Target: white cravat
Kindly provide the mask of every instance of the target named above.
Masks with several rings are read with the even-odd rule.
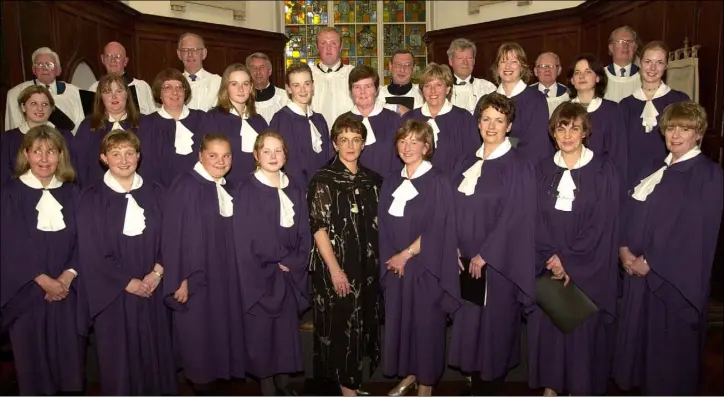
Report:
[[[185,119],[191,113],[185,104],[178,120],[175,120],[175,139],[174,143],[176,154],[185,155],[192,153],[193,139],[193,133],[185,127],[181,120]],[[173,117],[167,112],[163,106],[156,112],[163,118],[173,120]]]
[[[407,202],[417,196],[418,192],[410,181],[412,179],[418,178],[426,173],[432,168],[432,164],[428,161],[423,161],[417,168],[412,176],[408,180],[407,166],[403,167],[401,174],[404,180],[392,194],[393,200],[388,211],[389,214],[398,217],[404,217],[404,210]]]
[[[205,179],[209,181],[214,182],[216,186],[217,198],[219,206],[219,212],[222,217],[231,217],[233,214],[233,198],[222,186],[226,184],[226,179],[222,177],[216,180],[209,174],[200,162],[197,162],[194,167],[194,170]]]
[[[283,190],[284,188],[288,187],[289,183],[288,177],[281,171],[279,171],[280,177],[280,187],[277,189],[264,174],[262,170],[258,170],[253,174],[260,182],[267,186],[276,188],[278,192],[280,207],[280,226],[287,228],[294,226],[294,217],[295,213],[293,208],[294,206],[292,202]]]
[[[561,177],[557,187],[558,195],[555,205],[555,209],[568,212],[572,211],[572,204],[575,198],[574,190],[577,188],[573,179],[570,171],[576,169],[580,168],[588,164],[594,158],[594,153],[583,145],[580,158],[573,167],[569,170],[560,150],[554,155],[554,163],[560,167],[566,168]]]
[[[55,199],[50,190],[61,187],[64,184],[54,176],[46,187],[43,186],[41,181],[33,174],[31,170],[29,170],[19,177],[20,181],[30,188],[37,189],[43,189],[42,194],[35,208],[38,212],[36,228],[41,231],[52,232],[63,230],[66,226],[62,212],[63,206]]]
[[[653,103],[653,99],[655,99],[665,95],[672,90],[664,83],[662,81],[651,101],[647,99],[643,91],[643,87],[639,88],[632,94],[635,98],[646,102],[641,115],[642,124],[645,128],[645,132],[649,134],[657,124],[656,118],[659,114]]]
[[[241,148],[242,152],[248,153],[252,153],[254,150],[254,145],[259,134],[248,122],[249,117],[248,112],[245,111],[243,116],[240,116],[238,112],[235,108],[231,108],[231,113],[242,118],[242,123],[240,131],[241,141]]]
[[[286,106],[290,109],[295,113],[299,115],[306,117],[310,126],[310,132],[312,147],[315,153],[321,153],[322,149],[322,136],[314,124],[311,120],[311,117],[314,113],[309,106],[306,113],[297,105],[293,102],[289,102]]]
[[[123,130],[125,129],[121,126],[120,122],[127,119],[127,114],[123,113],[125,114],[118,120],[114,120],[112,116],[109,114],[107,114],[108,118],[108,122],[113,123],[113,125],[111,129],[111,131],[116,130]]]
[[[496,91],[497,92],[509,98],[515,97],[516,96],[524,91],[527,87],[527,85],[521,80],[519,80],[516,84],[516,85],[513,89],[510,95],[507,95],[504,88],[503,84],[501,83],[498,87]]]
[[[27,120],[23,119],[23,120],[19,127],[18,127],[20,131],[23,135],[27,134],[31,127],[28,125]],[[53,123],[49,122],[51,121],[46,121],[45,124],[46,125],[52,128],[56,128]]]
[[[481,175],[483,164],[485,160],[483,159],[485,142],[482,145],[476,153],[476,155],[480,160],[476,161],[469,169],[463,172],[464,178],[458,187],[458,191],[465,194],[466,196],[470,196],[474,194],[477,183]],[[504,141],[488,156],[487,160],[492,160],[503,156],[511,150],[512,146],[507,136]]]
[[[587,107],[587,111],[588,113],[592,113],[594,112],[601,106],[603,99],[598,97],[594,97],[588,105]],[[572,98],[571,102],[576,103],[581,103],[579,97],[577,97],[573,99]]]
[[[664,161],[666,165],[662,167],[647,177],[641,180],[639,184],[634,188],[633,198],[639,201],[646,201],[647,197],[655,190],[655,188],[661,181],[667,168],[672,165],[673,156],[670,152]],[[677,162],[682,162],[693,158],[702,153],[698,146],[696,146],[693,148],[678,159]]]
[[[146,227],[145,220],[144,209],[140,207],[130,192],[139,188],[143,185],[143,180],[141,176],[136,173],[134,173],[131,189],[127,192],[113,176],[109,169],[104,176],[104,183],[112,190],[118,193],[124,193],[127,200],[127,204],[125,213],[123,229],[123,234],[127,236],[137,236],[142,234]]]
[[[367,131],[367,134],[365,142],[365,146],[373,145],[376,141],[376,137],[370,122],[369,123],[369,118],[380,114],[384,108],[381,104],[375,102],[374,108],[367,117],[363,117],[362,123],[365,127]],[[351,112],[356,115],[362,116],[357,106],[353,106]]]
[[[429,107],[429,105],[426,101],[421,108],[421,114],[427,117],[430,117],[427,122],[433,130],[435,147],[437,147],[438,137],[440,130],[435,120],[432,116]],[[452,110],[453,106],[451,102],[446,99],[443,105],[435,117],[439,117],[440,116],[448,113]]]

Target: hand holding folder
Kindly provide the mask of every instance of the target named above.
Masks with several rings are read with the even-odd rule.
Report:
[[[564,286],[564,280],[557,280],[552,278],[552,273],[546,272],[536,279],[535,292],[535,298],[538,305],[543,311],[564,334],[570,333],[591,315],[598,311],[596,304],[577,286],[573,280]]]

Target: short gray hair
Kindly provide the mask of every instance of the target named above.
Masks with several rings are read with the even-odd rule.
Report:
[[[465,50],[472,49],[474,59],[476,57],[477,49],[475,43],[467,39],[463,38],[459,38],[452,41],[447,51],[447,55],[449,59],[453,58],[455,51],[461,51]]]
[[[60,67],[60,59],[58,55],[58,54],[48,47],[42,47],[37,49],[33,52],[31,57],[33,65],[35,62],[37,57],[41,55],[50,55],[54,58],[56,65],[56,67]]]
[[[255,52],[248,56],[245,61],[246,66],[250,69],[251,67],[251,61],[254,59],[261,59],[265,61],[270,70],[272,69],[272,64],[268,56],[265,54],[261,52]]]
[[[177,47],[178,48],[180,48],[181,42],[187,37],[193,37],[197,38],[200,42],[202,48],[206,48],[205,45],[204,39],[199,35],[194,33],[188,32],[181,34],[178,40]]]
[[[638,45],[638,37],[637,33],[634,29],[629,26],[623,26],[613,30],[609,36],[609,43],[611,43],[614,39],[615,35],[620,32],[625,31],[631,34],[632,36],[633,41]]]
[[[561,67],[560,60],[559,56],[556,53],[552,52],[548,51],[550,52],[544,52],[539,55],[536,59],[536,63],[537,65],[537,61],[541,56],[548,55],[549,55],[555,58],[556,62],[558,67]]]

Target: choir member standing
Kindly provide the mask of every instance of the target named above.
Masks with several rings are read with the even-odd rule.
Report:
[[[76,86],[57,79],[62,71],[58,54],[47,47],[41,47],[34,51],[31,57],[34,79],[19,84],[9,90],[7,94],[5,117],[5,132],[21,125],[24,119],[20,109],[17,105],[19,94],[27,87],[33,85],[41,85],[48,89],[53,97],[56,106],[49,119],[56,127],[62,130],[77,131],[79,125],[85,118],[79,90]]]
[[[482,96],[495,91],[496,87],[493,83],[485,79],[472,77],[477,50],[476,45],[470,40],[463,38],[459,38],[452,41],[447,51],[448,62],[453,72],[455,80],[452,91],[451,104],[467,110],[473,115],[479,100]]]
[[[333,152],[331,146],[327,124],[322,114],[312,111],[310,104],[316,95],[312,69],[306,64],[291,65],[286,71],[286,89],[290,97],[289,103],[275,114],[270,124],[271,129],[280,133],[289,146],[290,151],[289,160],[285,166],[285,170],[292,180],[302,186],[306,187],[316,171],[328,162]]]
[[[605,394],[610,367],[611,333],[614,327],[617,293],[617,222],[619,214],[619,183],[615,168],[611,161],[586,147],[584,143],[591,132],[591,125],[585,108],[579,104],[565,102],[556,109],[550,120],[549,131],[559,149],[554,156],[546,159],[538,164],[536,245],[535,271],[537,276],[554,278],[567,285],[572,282],[590,298],[599,309],[569,333],[564,334],[538,306],[532,311],[527,320],[529,380],[530,388],[546,387],[544,395],[551,396],[565,391],[573,395],[600,395]]]
[[[281,170],[285,163],[288,150],[282,137],[278,133],[269,131],[259,135],[254,146],[254,155],[258,165],[255,173],[234,191],[234,240],[241,290],[247,372],[260,380],[262,393],[269,396],[278,395],[291,395],[288,385],[289,374],[304,371],[299,323],[301,314],[309,307],[307,278],[310,243],[309,220],[305,199],[306,187],[298,185]]]
[[[80,269],[90,317],[95,333],[100,374],[100,392],[104,395],[149,395],[176,394],[178,385],[172,347],[169,309],[163,304],[162,283],[164,267],[160,260],[161,214],[162,193],[160,185],[145,181],[136,171],[140,155],[140,140],[132,131],[113,130],[104,137],[100,147],[101,159],[109,168],[103,177],[86,188],[81,196],[77,217]]]
[[[376,71],[367,65],[358,65],[349,74],[349,87],[354,105],[351,111],[339,116],[350,116],[361,121],[366,128],[364,150],[359,160],[364,166],[377,173],[384,178],[391,172],[395,171],[399,172],[402,165],[395,151],[395,135],[402,121],[398,114],[385,108],[376,101],[379,87],[379,77]]]
[[[253,152],[255,142],[258,134],[269,128],[266,120],[256,112],[255,99],[251,74],[245,65],[236,63],[228,66],[223,73],[221,87],[218,93],[218,106],[206,114],[202,130],[207,133],[223,133],[230,142],[234,161],[234,165],[226,176],[226,180],[233,186],[248,177],[254,172],[256,167]]]
[[[257,52],[250,55],[246,58],[246,65],[251,73],[254,85],[256,109],[259,114],[269,123],[276,112],[280,110],[289,100],[286,91],[271,84],[270,79],[272,72],[272,65],[267,55],[261,52]]]
[[[194,154],[198,152],[201,131],[205,113],[195,109],[189,109],[187,105],[192,97],[191,89],[187,80],[180,71],[173,69],[164,69],[155,78],[153,84],[153,93],[155,101],[161,105],[157,112],[141,119],[139,124],[138,135],[141,140],[145,155],[141,170],[147,175],[147,179],[151,178],[165,187],[169,186],[178,175],[188,172],[196,162],[197,158]]]
[[[595,154],[608,157],[615,166],[619,177],[621,193],[625,193],[625,186],[628,158],[626,128],[619,105],[615,102],[603,98],[608,79],[600,62],[592,54],[584,54],[577,57],[569,73],[570,83],[569,87],[573,103],[581,103],[587,110],[591,126],[591,133],[588,138],[587,148],[592,150]]]
[[[515,110],[513,101],[500,94],[494,93],[483,97],[477,112],[483,143],[473,157],[469,156],[461,161],[460,171],[452,181],[456,189],[453,203],[460,256],[471,259],[468,270],[475,279],[485,277],[484,307],[465,300],[454,316],[449,363],[467,373],[471,373],[473,395],[503,395],[502,386],[508,371],[520,363],[520,320],[524,309],[532,304],[535,269],[531,265],[535,258],[534,235],[536,212],[534,168],[517,153],[506,137],[515,121]]]
[[[20,395],[54,395],[59,392],[81,392],[85,385],[84,373],[85,343],[77,331],[77,310],[79,295],[74,279],[78,276],[75,211],[77,202],[77,189],[73,184],[74,174],[65,140],[57,130],[45,124],[31,128],[24,136],[16,156],[16,177],[2,189],[0,228],[0,311],[2,332],[9,330]]]
[[[228,193],[225,177],[232,165],[232,149],[228,138],[222,134],[209,134],[201,140],[198,161],[192,169],[178,177],[170,187],[164,213],[161,254],[166,265],[164,288],[167,303],[173,310],[175,351],[186,378],[191,381],[197,395],[216,391],[216,379],[245,378],[245,348],[242,324],[242,309],[241,294],[235,256],[232,218],[234,198]]]
[[[0,134],[0,186],[10,181],[15,171],[16,160],[19,149],[25,136],[32,127],[43,125],[47,125],[54,128],[55,126],[47,120],[53,111],[55,104],[53,97],[49,91],[43,86],[39,85],[31,85],[22,90],[17,99],[17,104],[20,108],[24,118],[19,127]],[[69,142],[73,137],[70,131],[62,131],[61,133]],[[70,153],[65,154],[70,161]]]
[[[70,143],[70,148],[77,175],[77,183],[83,188],[104,179],[104,175],[107,169],[107,163],[99,161],[100,146],[106,134],[113,130],[121,130],[134,131],[138,128],[139,120],[139,114],[133,102],[129,100],[130,90],[120,75],[110,74],[101,78],[96,91],[92,115],[84,120],[81,124],[76,135]]]
[[[549,116],[547,103],[545,98],[538,89],[526,86],[526,82],[530,79],[531,74],[523,48],[518,43],[504,43],[499,47],[495,62],[491,68],[496,80],[499,84],[497,92],[513,99],[516,111],[515,117],[516,121],[511,130],[509,137],[519,153],[533,164],[549,156],[554,152],[547,130]]]
[[[434,134],[431,125],[415,120],[407,120],[397,133],[396,145],[400,156],[405,164],[400,176],[386,178],[381,189],[378,213],[381,284],[385,302],[385,348],[383,352],[383,373],[387,376],[406,376],[389,395],[404,395],[411,386],[419,383],[418,395],[431,395],[433,386],[438,382],[445,369],[446,319],[458,309],[460,297],[456,249],[457,245],[454,210],[450,204],[453,200],[453,190],[447,175],[428,162],[434,151]],[[470,113],[461,109],[464,114],[471,117]]]
[[[123,45],[117,42],[110,42],[104,47],[104,51],[100,56],[101,61],[106,70],[107,74],[115,73],[121,76],[130,89],[131,97],[130,97],[134,104],[141,114],[146,115],[154,113],[157,109],[157,106],[151,88],[147,82],[134,78],[127,73],[125,69],[128,63],[129,59],[126,54],[126,50]],[[99,82],[95,82],[88,90],[95,92]]]
[[[344,396],[365,395],[360,387],[363,380],[362,359],[369,358],[369,373],[374,373],[379,363],[381,338],[380,325],[382,307],[379,291],[379,264],[377,208],[382,177],[359,162],[361,152],[368,149],[364,145],[368,132],[363,123],[351,115],[341,115],[335,123],[331,135],[337,157],[314,174],[307,196],[311,229],[315,242],[311,257],[314,315],[314,373],[340,385]]]
[[[634,93],[637,89],[641,87],[641,80],[639,67],[634,63],[639,42],[637,32],[628,26],[622,26],[612,31],[609,37],[608,51],[612,58],[613,63],[606,67],[605,72],[608,78],[608,83],[606,89],[605,98],[615,102],[618,102]]]
[[[536,88],[545,95],[548,104],[549,114],[551,115],[557,106],[570,99],[568,92],[568,88],[564,85],[557,82],[557,79],[561,72],[560,60],[557,54],[550,52],[544,52],[538,56],[535,63],[534,74],[538,79],[538,83],[531,84],[531,87]]]
[[[312,100],[312,109],[316,112],[322,114],[327,123],[328,131],[338,116],[352,108],[352,103],[348,86],[348,78],[353,66],[343,64],[340,54],[342,45],[342,34],[333,27],[323,27],[317,32],[316,43],[321,61],[312,71],[312,76],[315,83],[315,94]]]
[[[453,84],[453,77],[449,67],[430,62],[422,72],[420,78],[420,87],[425,99],[423,106],[404,115],[406,119],[410,118],[427,123],[432,129],[434,138],[432,144],[434,148],[435,156],[428,156],[439,172],[449,175],[463,156],[471,154],[480,146],[480,138],[475,119],[470,112],[462,108],[455,106],[449,101]],[[404,162],[405,158],[400,156]]]
[[[702,359],[709,308],[710,279],[722,214],[724,180],[721,167],[701,153],[699,144],[706,130],[707,118],[705,110],[694,102],[687,101],[667,105],[660,121],[669,155],[643,169],[642,175],[647,176],[635,187],[624,212],[620,258],[626,271],[620,308],[618,336],[615,351],[613,378],[623,390],[637,388],[645,395],[695,395],[699,393]]]
[[[668,47],[662,41],[653,41],[646,44],[642,49],[641,64],[641,77],[642,85],[635,90],[633,94],[620,102],[620,106],[627,129],[626,133],[628,137],[627,184],[625,188],[631,190],[640,180],[642,169],[652,162],[660,162],[668,153],[658,125],[661,114],[667,105],[677,102],[688,101],[688,97],[685,93],[672,89],[663,82],[663,76],[666,70],[668,59]]]
[[[415,69],[415,59],[413,53],[408,49],[400,49],[393,54],[388,65],[392,82],[388,85],[381,87],[379,91],[378,102],[388,109],[394,111],[400,115],[403,115],[411,110],[416,109],[422,106],[424,100],[421,92],[418,86],[414,85],[412,81],[412,76]]]
[[[177,55],[184,65],[184,75],[187,79],[191,87],[191,95],[192,101],[188,104],[189,108],[207,111],[217,105],[217,95],[222,84],[222,80],[221,76],[206,71],[203,67],[203,62],[207,56],[207,50],[203,38],[196,34],[187,32],[181,35],[178,42],[177,51]]]

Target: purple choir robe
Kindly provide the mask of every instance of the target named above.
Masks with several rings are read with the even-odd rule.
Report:
[[[536,228],[536,275],[546,274],[546,262],[553,254],[557,254],[569,278],[597,305],[599,311],[588,318],[569,334],[563,334],[539,307],[534,308],[527,321],[529,384],[531,388],[548,387],[560,393],[565,390],[574,395],[605,394],[610,367],[612,335],[616,310],[618,272],[617,268],[618,246],[617,223],[620,199],[619,190],[619,180],[612,162],[602,156],[594,155],[593,159],[583,167],[570,171],[576,187],[571,211],[562,211],[555,209],[558,184],[565,169],[554,163],[553,158],[546,159],[538,165],[538,218]]]
[[[462,157],[469,155],[474,155],[475,151],[480,147],[481,141],[477,121],[475,117],[471,115],[469,111],[453,105],[452,110],[446,114],[435,116],[435,122],[440,130],[437,143],[431,161],[435,168],[444,173],[445,175],[450,176]],[[406,113],[403,117],[403,121],[410,118],[424,122],[426,122],[431,118],[422,114],[422,108],[418,108]],[[398,171],[402,169],[401,166]]]
[[[167,188],[177,176],[192,169],[198,160],[199,145],[202,137],[201,132],[203,125],[205,112],[189,108],[190,113],[187,117],[180,121],[187,129],[193,133],[192,153],[184,155],[176,153],[175,145],[176,129],[176,120],[165,118],[156,113],[142,117],[138,129],[138,136],[141,142],[141,161],[139,173],[149,176],[148,180],[153,180]]]
[[[236,185],[250,176],[256,170],[256,162],[252,153],[246,153],[241,150],[242,146],[241,138],[242,118],[234,114],[222,110],[218,108],[214,108],[205,114],[202,123],[202,135],[210,133],[222,133],[230,140],[232,152],[232,168],[225,177],[230,188]],[[268,129],[268,125],[265,119],[261,115],[258,114],[247,119],[247,121],[259,135]],[[194,161],[188,169],[192,169],[195,163]]]
[[[105,122],[103,129],[97,130],[92,130],[90,126],[91,118],[89,117],[84,120],[80,125],[74,137],[70,143],[71,159],[76,172],[76,182],[80,187],[84,189],[98,181],[102,181],[107,168],[100,160],[100,149],[102,141],[106,134],[112,130],[114,123]],[[124,129],[135,131],[128,120],[124,120],[119,123]]]
[[[166,303],[173,309],[175,350],[186,377],[194,383],[207,383],[218,379],[245,378],[245,354],[241,299],[238,274],[235,261],[232,219],[220,215],[215,183],[205,179],[195,171],[192,170],[179,176],[171,185],[165,205],[161,252],[165,262],[164,293]],[[184,280],[188,280],[188,301],[184,304],[178,303],[172,296]]]
[[[85,340],[78,333],[76,323],[79,294],[78,286],[79,278],[72,281],[68,295],[63,301],[49,302],[44,300],[45,292],[33,279],[42,273],[56,279],[68,268],[78,269],[75,211],[78,193],[75,186],[67,183],[49,191],[62,206],[63,217],[66,227],[60,231],[49,232],[37,230],[37,206],[44,190],[29,187],[19,180],[13,180],[2,188],[0,228],[0,311],[2,330],[9,330],[17,376],[21,395],[53,395],[59,391],[78,392],[84,389]]]
[[[15,171],[16,159],[24,137],[24,135],[19,128],[16,128],[0,133],[0,187],[1,187],[13,178]],[[58,130],[66,140],[66,143],[69,148],[72,142],[73,136],[71,132],[66,130]]]
[[[398,155],[395,143],[396,134],[402,123],[402,118],[396,113],[387,109],[383,109],[381,113],[375,116],[369,117],[369,121],[374,131],[376,142],[370,145],[366,145],[360,156],[359,163],[377,173],[384,178],[394,172],[399,173],[404,164],[401,161]],[[351,112],[348,112],[343,115],[351,116],[361,121],[364,118],[360,115],[356,115]]]
[[[721,167],[709,159],[702,153],[691,159],[674,164],[665,171],[661,181],[643,203],[630,197],[625,210],[622,246],[627,246],[635,256],[644,255],[651,269],[645,277],[624,275],[623,292],[620,302],[619,325],[613,369],[613,378],[622,389],[639,388],[644,395],[698,395],[709,307],[710,280],[722,215],[724,180]],[[641,178],[646,177],[664,165],[663,160],[643,169]]]
[[[247,372],[258,378],[265,378],[278,374],[300,372],[304,370],[299,322],[299,317],[309,306],[307,276],[311,240],[308,215],[305,200],[306,190],[295,185],[293,181],[283,190],[294,205],[294,224],[288,228],[280,226],[280,199],[276,188],[265,185],[252,175],[234,191],[234,239],[241,291],[244,327],[244,341],[246,346]],[[283,272],[279,267],[279,263],[289,268],[289,272]]]
[[[526,159],[535,164],[553,154],[554,147],[548,133],[549,110],[546,98],[537,88],[530,87],[526,87],[524,91],[517,95],[511,98],[514,102],[516,111],[515,120],[508,136],[518,140],[516,150]]]
[[[402,177],[389,177],[384,180],[380,194],[378,211],[380,266],[380,284],[384,293],[385,307],[385,333],[383,355],[383,372],[386,377],[416,375],[418,382],[424,385],[435,385],[445,371],[446,327],[446,318],[460,307],[460,289],[457,258],[457,246],[454,209],[450,204],[453,200],[453,189],[446,174],[434,167],[423,175],[411,180],[419,195],[406,203],[403,217],[391,216],[388,211],[393,200],[393,193],[403,181]],[[387,269],[385,262],[411,244],[421,236],[421,251],[407,262],[403,278]]]
[[[480,255],[486,262],[484,269],[486,277],[486,306],[482,307],[464,300],[453,321],[449,363],[465,372],[479,372],[483,380],[490,381],[506,375],[509,370],[519,364],[520,353],[521,316],[524,308],[529,310],[533,303],[535,271],[531,265],[535,257],[534,236],[536,213],[535,188],[535,169],[513,149],[501,157],[485,161],[473,195],[468,196],[456,190],[464,178],[461,174],[478,161],[477,157],[469,157],[463,161],[453,182],[457,235],[461,256],[471,258]]]
[[[672,89],[670,92],[652,101],[654,106],[659,114],[656,117],[657,125],[647,134],[641,118],[646,102],[638,99],[631,95],[620,101],[619,108],[623,115],[627,137],[627,151],[628,155],[627,166],[627,182],[624,190],[631,189],[639,183],[641,179],[637,179],[643,168],[654,162],[660,162],[666,157],[667,151],[664,138],[658,124],[665,108],[670,104],[690,100],[685,93]]]
[[[101,180],[83,190],[77,214],[80,263],[80,274],[87,297],[88,314],[93,322],[97,344],[97,351],[100,370],[100,392],[104,395],[149,395],[174,394],[178,392],[178,384],[172,349],[170,315],[168,308],[164,305],[162,291],[164,282],[160,283],[150,298],[143,298],[124,291],[133,277],[141,280],[154,269],[155,263],[164,264],[159,255],[161,218],[161,186],[152,182],[146,182],[139,188],[125,194],[115,192]],[[129,193],[144,211],[146,227],[139,236],[127,236],[122,233]]]
[[[314,174],[332,158],[335,153],[330,140],[330,132],[324,117],[321,113],[313,113],[309,119],[292,111],[289,107],[285,106],[274,115],[270,124],[270,129],[279,132],[285,139],[289,152],[284,170],[291,180],[295,181],[306,189]],[[311,129],[309,121],[313,123],[321,135],[322,149],[320,153],[314,152],[311,139]]]
[[[590,137],[585,145],[596,154],[607,157],[612,161],[616,168],[620,181],[621,193],[626,191],[622,188],[625,184],[626,178],[628,155],[627,148],[626,125],[618,103],[603,98],[599,108],[593,112],[589,113],[590,123]]]

